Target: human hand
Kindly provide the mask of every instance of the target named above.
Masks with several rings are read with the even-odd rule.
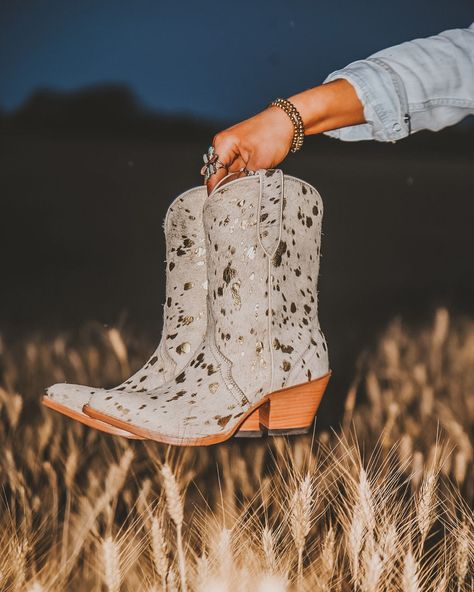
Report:
[[[279,107],[271,106],[256,115],[220,132],[214,136],[213,145],[220,161],[227,168],[219,168],[215,174],[210,176],[206,184],[209,195],[217,183],[230,172],[237,172],[244,167],[252,171],[262,168],[274,168],[283,161],[290,149],[294,131],[293,125],[287,114]]]
[[[207,189],[209,195],[218,182],[230,172],[238,171],[244,167],[253,171],[262,168],[273,168],[278,166],[286,156],[291,148],[294,132],[293,124],[289,116],[277,106],[270,106],[260,113],[217,134],[213,140],[213,145],[219,161],[226,167],[217,170],[207,181]],[[296,107],[302,119],[306,135],[317,134],[326,131],[352,125],[358,125],[365,122],[364,108],[353,86],[344,79],[338,79],[291,96],[288,100]]]

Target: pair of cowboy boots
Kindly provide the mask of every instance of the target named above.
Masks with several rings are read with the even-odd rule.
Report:
[[[166,297],[162,337],[159,346],[142,368],[118,387],[106,390],[77,385],[57,384],[47,389],[46,405],[87,424],[110,433],[180,445],[206,445],[223,441],[231,437],[302,433],[309,431],[330,375],[326,342],[318,321],[317,282],[320,255],[322,208],[321,197],[312,186],[277,169],[260,169],[255,174],[216,186],[208,198],[205,186],[194,188],[177,197],[169,207],[164,224],[167,250]]]

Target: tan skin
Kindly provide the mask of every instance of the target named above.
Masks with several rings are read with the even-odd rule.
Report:
[[[230,172],[237,171],[244,167],[251,170],[262,168],[276,168],[284,159],[290,150],[294,130],[292,122],[286,113],[278,107],[272,106],[253,116],[218,133],[212,141],[221,162],[226,165],[227,169],[222,168],[209,178],[207,185],[208,194],[212,191],[218,181]],[[365,123],[363,107],[352,85],[345,80],[340,79],[307,90],[288,98],[298,110],[303,120],[306,136],[347,126]]]

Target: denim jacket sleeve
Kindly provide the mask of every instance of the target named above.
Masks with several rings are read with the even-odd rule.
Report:
[[[355,89],[363,105],[366,123],[325,132],[329,136],[348,141],[364,140],[395,141],[423,129],[436,131],[456,123],[469,114],[474,114],[474,22],[469,28],[448,30],[432,37],[410,41],[378,52],[363,60],[356,61],[328,76],[323,83],[338,79],[346,79]]]

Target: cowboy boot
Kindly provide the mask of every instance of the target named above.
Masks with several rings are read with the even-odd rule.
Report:
[[[237,179],[214,191],[204,204],[203,221],[206,240],[208,292],[207,299],[207,326],[204,339],[181,372],[166,384],[136,395],[116,391],[92,396],[84,411],[92,417],[152,440],[181,445],[205,445],[223,441],[237,433],[241,435],[302,433],[309,431],[330,375],[326,342],[319,326],[316,282],[319,270],[322,210],[321,197],[312,186],[279,170],[260,169],[257,175]]]
[[[207,287],[205,243],[202,222],[202,207],[207,194],[205,186],[200,186],[187,191],[178,196],[169,207],[163,225],[166,241],[166,301],[163,308],[163,329],[160,343],[143,367],[113,390],[131,394],[142,393],[161,385],[180,373],[202,340],[206,327],[206,301]],[[92,395],[97,394],[105,395],[109,390],[81,385],[60,383],[47,388],[43,401],[44,405],[85,424],[103,431],[132,438],[140,437],[100,421],[91,418],[83,413],[82,409]]]

